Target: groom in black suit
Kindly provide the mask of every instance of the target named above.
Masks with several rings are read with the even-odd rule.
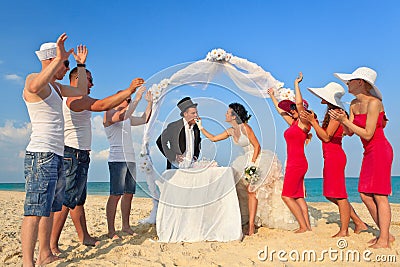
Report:
[[[199,129],[195,122],[198,116],[197,107],[198,103],[193,103],[190,97],[186,97],[179,101],[177,105],[181,112],[180,114],[182,118],[167,125],[167,127],[158,138],[156,142],[158,147],[162,153],[167,159],[167,169],[176,168],[188,168],[193,161],[198,159],[200,152],[200,143],[201,141]]]

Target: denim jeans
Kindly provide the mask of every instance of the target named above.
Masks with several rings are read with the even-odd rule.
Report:
[[[25,186],[26,196],[24,206],[24,216],[42,216],[49,217],[51,212],[56,212],[61,210],[63,201],[65,186],[65,179],[62,162],[63,157],[51,152],[32,152],[26,151],[24,164]]]
[[[76,149],[71,147],[65,146],[64,151],[64,158],[63,160],[66,179],[66,183],[65,194],[63,204],[65,206],[72,209],[76,207],[77,205],[81,206],[85,203],[87,195],[87,185],[88,171],[90,160],[90,151]]]
[[[110,195],[122,195],[126,193],[129,194],[135,194],[136,187],[136,183],[135,179],[136,175],[136,164],[133,162],[108,162],[110,174]]]

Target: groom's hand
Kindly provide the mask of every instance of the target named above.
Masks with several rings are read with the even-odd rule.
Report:
[[[184,160],[184,156],[182,155],[178,155],[180,154],[176,155],[176,162],[180,163]]]

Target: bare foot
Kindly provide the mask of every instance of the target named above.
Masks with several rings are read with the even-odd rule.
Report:
[[[115,240],[121,239],[121,237],[119,237],[115,232],[113,233],[108,233],[107,235],[110,239]]]
[[[37,259],[35,264],[40,266],[41,265],[45,265],[50,263],[61,259],[61,258],[55,255],[52,254],[47,257],[43,259],[39,259],[39,258]]]
[[[369,248],[375,248],[373,249],[384,248],[390,248],[390,242],[381,241],[378,239],[375,244],[370,245]]]
[[[378,241],[378,237],[376,237],[372,239],[367,242],[369,244],[374,244]],[[395,241],[395,237],[391,234],[389,236],[389,242],[391,243]]]
[[[58,246],[57,247],[51,248],[51,250],[52,254],[57,256],[61,254],[62,253]]]
[[[253,226],[249,226],[248,230],[247,235],[251,236],[252,235],[255,233],[255,229],[254,224]]]
[[[296,230],[295,229],[294,233],[303,233],[309,230],[306,228],[300,228]]]
[[[100,244],[100,241],[95,238],[91,237],[84,239],[82,243],[84,244],[82,245],[91,246],[96,246]]]
[[[127,234],[132,236],[136,236],[138,234],[136,233],[129,227],[127,228],[122,228],[122,231]]]
[[[349,235],[348,231],[342,232],[343,231],[339,231],[339,232],[332,236],[332,238],[341,237],[345,237],[349,236]]]
[[[364,223],[360,225],[355,225],[354,233],[357,234],[359,234],[364,231],[368,230],[368,226]]]

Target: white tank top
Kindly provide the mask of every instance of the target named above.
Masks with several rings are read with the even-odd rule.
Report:
[[[79,112],[75,112],[70,109],[66,104],[67,98],[63,98],[64,131],[65,145],[76,149],[85,150],[91,150],[91,115],[91,111],[86,110]]]
[[[130,119],[126,119],[125,121],[118,122],[104,128],[110,145],[109,162],[135,162],[135,155],[131,133],[131,128]]]
[[[63,157],[64,153],[64,123],[62,111],[62,100],[50,83],[49,84],[51,91],[50,95],[45,99],[38,102],[31,103],[26,101],[24,97],[23,98],[27,108],[30,117],[32,128],[31,138],[26,150],[32,152],[52,152]]]

